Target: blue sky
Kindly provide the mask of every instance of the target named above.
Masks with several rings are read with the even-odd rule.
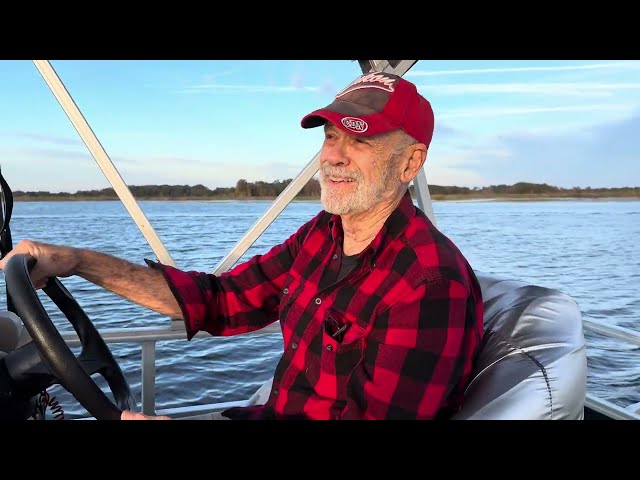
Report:
[[[203,184],[211,188],[234,185],[238,179],[270,181],[294,177],[320,149],[322,129],[303,130],[299,122],[305,114],[330,102],[334,94],[360,74],[358,63],[347,60],[233,61],[143,61],[67,60],[50,61],[126,182],[131,185],[152,184]],[[601,60],[593,61],[461,61],[420,60],[406,75],[433,104],[437,126],[426,164],[427,181],[434,184],[476,187],[524,181],[567,187],[605,187],[640,186],[640,61]],[[14,190],[74,191],[106,187],[110,185],[33,64],[30,60],[1,60],[0,65],[0,168]]]

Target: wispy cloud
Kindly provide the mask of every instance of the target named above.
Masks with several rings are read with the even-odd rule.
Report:
[[[143,169],[151,168],[155,171],[165,167],[175,168],[196,167],[207,167],[211,166],[212,162],[206,160],[194,158],[190,158],[179,156],[144,156],[137,159],[135,163]]]
[[[502,94],[525,94],[549,96],[554,95],[590,97],[610,97],[617,91],[640,90],[640,83],[615,83],[571,82],[553,82],[551,83],[488,83],[425,85],[418,86],[419,90],[429,92],[429,94],[454,95]]]
[[[591,70],[614,69],[620,69],[624,70],[633,69],[640,69],[640,62],[632,61],[634,62],[608,62],[580,65],[552,65],[544,66],[510,67],[480,68],[449,70],[438,70],[434,71],[424,70],[416,70],[407,72],[406,76],[424,77],[431,76],[460,75],[501,73],[534,72],[550,72]]]
[[[445,156],[444,165],[440,164],[426,164],[425,171],[428,181],[430,185],[472,187],[484,185],[489,185],[490,183],[485,176],[477,171],[459,166],[453,166]]]
[[[523,107],[487,108],[479,108],[448,111],[439,115],[440,118],[484,117],[489,116],[494,117],[498,116],[517,115],[525,115],[541,113],[562,112],[578,112],[585,111],[589,112],[600,111],[608,111],[631,112],[635,109],[635,105],[623,104],[593,104],[589,105],[571,105],[547,107],[539,107],[535,106]]]
[[[435,126],[434,133],[434,137],[437,136],[443,138],[461,137],[465,137],[469,135],[469,133],[463,130],[444,124],[438,122]]]
[[[213,84],[204,84],[194,85],[177,91],[180,93],[197,94],[202,93],[288,93],[305,91],[306,92],[323,92],[323,86],[304,86],[298,80],[291,85],[284,86],[264,85],[247,85]]]
[[[20,138],[34,141],[39,142],[52,144],[59,145],[79,145],[83,143],[80,139],[76,139],[65,137],[50,135],[27,132],[1,132],[0,135],[15,138]]]
[[[83,160],[87,160],[91,159],[91,155],[88,151],[70,150],[72,149],[52,148],[26,147],[19,147],[14,149],[14,153],[27,157],[32,160],[38,160],[40,159],[45,160],[54,159],[57,161],[63,160],[71,161],[75,161],[79,159]]]
[[[326,80],[318,87],[316,92],[323,95],[335,95],[339,90],[334,81],[330,80]]]
[[[640,137],[634,133],[640,130],[640,113],[615,122],[592,126],[576,132],[568,132],[553,134],[535,134],[530,131],[516,132],[498,135],[491,141],[450,152],[446,151],[433,156],[432,163],[438,166],[451,166],[477,172],[490,180],[484,185],[522,181],[551,184],[564,187],[607,187],[640,186],[640,171],[637,167]]]
[[[304,88],[305,84],[304,75],[300,72],[295,72],[293,75],[291,82],[292,86],[299,90],[300,89]]]
[[[17,158],[23,163],[27,162],[30,166],[41,163],[62,162],[69,162],[77,164],[78,160],[88,163],[95,164],[95,161],[89,151],[74,150],[61,148],[18,147],[14,148],[7,148],[3,150],[3,154],[7,155],[8,159]],[[120,164],[134,164],[139,163],[139,160],[125,157],[115,156],[110,156],[111,160],[115,163],[116,167]]]
[[[203,81],[208,82],[212,82],[218,78],[232,75],[237,72],[231,70],[226,70],[228,71],[224,71],[215,73],[211,73],[203,75]]]
[[[491,158],[496,161],[508,160],[512,158],[513,152],[509,147],[497,141],[496,142],[467,144],[454,148],[443,147],[434,152],[432,162],[436,165],[460,168],[463,167],[476,167],[484,162],[486,158]]]
[[[205,160],[198,158],[191,158],[179,156],[146,156],[146,155],[135,159],[134,161],[130,161],[126,171],[138,171],[143,172],[148,175],[152,171],[154,176],[159,172],[164,170],[174,172],[184,172],[190,170],[203,172],[206,169],[216,164],[216,162],[211,160]],[[235,168],[231,163],[224,168],[234,169]]]

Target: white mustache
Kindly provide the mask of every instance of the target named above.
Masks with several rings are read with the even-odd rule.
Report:
[[[332,177],[337,178],[344,180],[349,180],[358,181],[362,179],[362,174],[359,172],[350,172],[328,165],[321,168],[321,176],[322,180],[326,180],[328,177]]]

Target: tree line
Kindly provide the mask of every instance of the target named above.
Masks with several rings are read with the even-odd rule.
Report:
[[[134,197],[141,199],[155,198],[178,199],[227,199],[250,198],[264,198],[277,197],[291,183],[292,179],[274,181],[269,183],[263,181],[249,182],[245,179],[241,179],[236,182],[236,187],[218,187],[211,189],[201,184],[193,185],[130,185],[129,189]],[[74,193],[65,192],[53,193],[46,191],[16,191],[12,193],[17,200],[21,197],[46,198],[116,199],[118,199],[113,187],[97,190],[79,190]],[[318,180],[313,178],[305,185],[297,195],[298,198],[320,198],[320,185]]]
[[[640,197],[640,187],[605,188],[577,187],[567,189],[545,184],[519,182],[512,185],[501,184],[475,188],[452,186],[429,185],[429,192],[434,199],[443,198],[485,198],[526,196],[547,197]],[[239,179],[234,187],[218,187],[211,189],[201,184],[193,185],[129,185],[130,192],[138,199],[247,199],[274,198],[281,194],[293,179],[279,180],[271,182],[260,181],[250,182],[245,179]],[[24,191],[18,190],[13,193],[15,200],[95,199],[100,200],[110,200],[118,198],[112,187],[96,190],[79,190],[74,193],[63,192],[53,193],[46,191]],[[320,184],[316,178],[311,178],[295,197],[299,199],[320,199]],[[415,195],[413,184],[410,186],[411,193]]]

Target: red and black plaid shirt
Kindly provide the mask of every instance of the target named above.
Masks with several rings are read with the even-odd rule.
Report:
[[[284,342],[284,353],[276,368],[271,393],[265,405],[234,408],[234,416],[248,418],[372,419],[424,419],[447,418],[460,407],[483,332],[483,313],[480,287],[469,264],[453,243],[435,228],[423,212],[416,208],[408,192],[370,245],[362,252],[360,265],[340,281],[335,283],[340,265],[343,234],[340,217],[322,211],[283,243],[218,276],[209,273],[187,272],[152,262],[147,263],[162,270],[181,308],[189,340],[201,329],[213,335],[228,336],[254,331],[280,320]]]

